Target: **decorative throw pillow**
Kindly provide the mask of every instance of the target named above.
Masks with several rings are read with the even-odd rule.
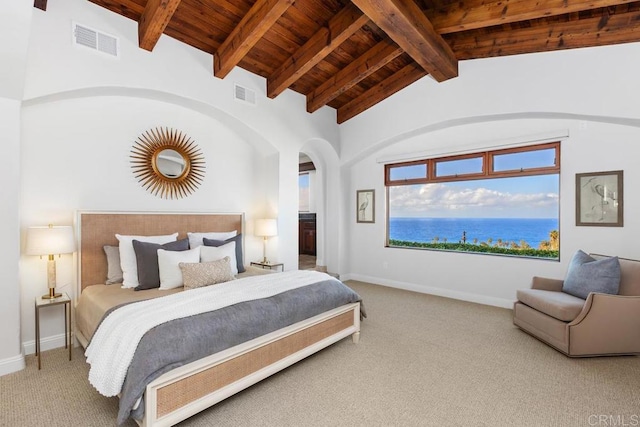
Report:
[[[171,289],[183,286],[183,282],[182,273],[178,263],[195,263],[199,262],[200,256],[200,248],[198,248],[182,251],[169,251],[162,249],[157,249],[160,283],[159,290],[164,290]]]
[[[204,238],[203,239],[204,246],[208,246],[219,247],[223,245],[231,242],[235,242],[235,253],[238,273],[242,273],[246,271],[245,270],[243,259],[242,240],[242,234],[238,234],[237,236],[224,240],[219,240]]]
[[[184,288],[185,290],[208,286],[233,280],[234,278],[231,272],[231,261],[229,257],[224,257],[223,259],[215,261],[202,263],[178,263],[182,273]]]
[[[138,279],[139,285],[134,288],[136,291],[157,288],[160,286],[159,268],[157,251],[160,249],[171,251],[184,251],[189,249],[189,243],[187,238],[176,241],[162,244],[147,242],[141,242],[137,240],[132,240],[137,263]]]
[[[222,259],[227,256],[231,259],[231,269],[234,276],[238,274],[236,258],[236,251],[235,249],[236,245],[233,241],[223,245],[219,247],[209,246],[200,246],[200,262],[209,262],[218,260]]]
[[[120,263],[120,257],[119,250],[118,246],[111,246],[105,245],[103,248],[107,258],[107,278],[105,283],[108,284],[122,283],[123,279],[123,274]]]
[[[134,239],[143,242],[150,242],[162,244],[177,240],[178,232],[170,235],[146,236],[120,235],[116,233],[116,237],[119,241],[119,249],[121,264],[121,268],[123,272],[123,288],[134,288],[139,285],[137,269],[137,262],[132,242]]]
[[[189,240],[190,248],[192,249],[199,246],[203,246],[203,239],[205,238],[219,240],[225,240],[233,237],[237,235],[237,231],[233,231],[225,232],[188,232],[187,235]]]
[[[566,277],[563,284],[562,291],[571,295],[584,299],[592,292],[611,294],[618,294],[621,274],[618,257],[614,257],[597,260],[579,249],[572,259],[569,265]]]

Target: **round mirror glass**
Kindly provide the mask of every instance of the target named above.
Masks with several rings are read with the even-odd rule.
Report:
[[[156,167],[159,173],[160,173],[167,178],[178,178],[184,173],[186,166],[186,159],[181,154],[174,150],[170,149],[164,149],[156,154],[155,159]]]

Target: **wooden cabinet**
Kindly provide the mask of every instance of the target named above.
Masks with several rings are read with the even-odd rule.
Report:
[[[299,222],[299,254],[316,255],[316,224],[315,215],[308,214],[306,215],[300,215]]]

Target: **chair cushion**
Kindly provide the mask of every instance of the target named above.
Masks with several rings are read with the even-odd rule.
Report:
[[[620,264],[617,257],[613,257],[600,260],[597,260],[582,251],[578,250],[572,259],[569,265],[566,277],[564,281],[562,291],[571,295],[581,298],[586,299],[590,292],[594,292],[612,294],[617,295],[619,290],[621,274],[620,269]]]
[[[618,294],[626,296],[640,296],[640,260],[636,260],[624,258],[619,258],[621,276],[620,279],[620,284]],[[597,260],[610,258],[611,256],[595,254],[589,254]]]
[[[562,292],[532,289],[517,290],[517,297],[520,302],[543,313],[562,321],[569,322],[575,319],[579,314],[584,306],[585,300]]]

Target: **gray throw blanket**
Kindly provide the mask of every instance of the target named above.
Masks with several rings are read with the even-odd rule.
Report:
[[[144,335],[137,348],[128,370],[120,397],[117,424],[122,424],[130,417],[142,419],[144,415],[144,401],[133,411],[136,401],[142,397],[147,385],[166,372],[178,367],[317,315],[343,305],[360,301],[359,295],[341,282],[334,280],[328,280],[292,290],[267,298],[240,303],[214,311],[175,320],[156,326]],[[361,316],[366,317],[362,305]]]

